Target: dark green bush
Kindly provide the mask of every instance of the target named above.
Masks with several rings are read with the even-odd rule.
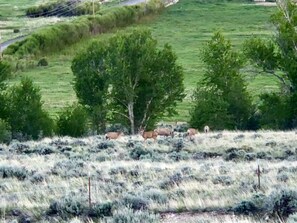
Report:
[[[9,166],[4,165],[0,166],[0,177],[3,178],[12,178],[14,177],[18,179],[19,180],[24,180],[32,175],[32,173],[25,168],[23,167]]]
[[[37,66],[48,66],[48,62],[46,58],[42,58],[38,61]]]
[[[256,213],[258,210],[255,204],[251,201],[243,201],[241,202],[234,207],[233,210],[236,214],[246,214],[244,215],[252,214]]]
[[[21,133],[24,138],[31,139],[29,138],[37,139],[44,136],[51,136],[53,131],[53,122],[50,118],[47,112],[44,111],[42,107],[40,89],[34,85],[32,81],[28,78],[24,78],[19,85],[11,87],[8,93],[8,122],[11,126],[12,136],[14,138]]]
[[[129,154],[131,158],[135,160],[138,160],[142,157],[140,156],[144,156],[151,155],[151,151],[147,150],[142,147],[142,145],[136,145],[135,148],[133,148],[130,152],[130,154]]]
[[[282,190],[277,190],[272,192],[268,197],[266,203],[266,209],[272,214],[282,218],[286,218],[291,214],[297,212],[297,192],[296,190],[284,189],[280,189]]]
[[[74,105],[64,109],[64,110],[59,116],[57,122],[57,134],[62,136],[66,136],[78,137],[82,136],[86,134],[88,130],[88,117],[87,113],[83,107],[79,105]]]
[[[48,214],[52,215],[53,214],[61,216],[63,218],[68,218],[74,216],[79,216],[86,212],[88,208],[88,203],[87,199],[77,194],[72,193],[58,200],[55,200],[51,202],[49,207]]]
[[[99,218],[107,216],[112,216],[112,210],[113,204],[111,202],[107,202],[105,203],[99,204],[95,204],[93,205],[91,210],[89,211],[89,215],[90,217],[94,217]]]
[[[3,121],[0,117],[0,143],[6,143],[10,142],[11,138],[11,129],[8,123],[4,120]]]
[[[124,206],[132,208],[134,210],[140,210],[147,209],[148,207],[149,202],[145,198],[138,196],[127,194],[129,195],[125,195],[122,199],[122,203]]]

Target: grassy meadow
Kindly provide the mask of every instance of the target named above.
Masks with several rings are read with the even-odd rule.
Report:
[[[45,138],[40,141],[12,142],[8,145],[0,145],[0,222],[6,223],[13,219],[20,221],[24,218],[28,219],[32,222],[142,222],[249,222],[264,222],[265,211],[258,214],[248,216],[242,215],[234,215],[236,208],[241,202],[254,199],[255,204],[266,207],[271,201],[272,192],[284,188],[296,189],[297,177],[296,173],[297,169],[296,132],[235,132],[221,131],[223,132],[200,133],[190,140],[178,134],[173,138],[158,137],[156,143],[148,139],[145,143],[139,135],[124,136],[117,140],[106,141],[102,135],[80,138]],[[257,176],[255,172],[259,164],[261,172],[261,189],[258,188]],[[124,216],[134,218],[137,214],[141,215],[140,221],[123,221]],[[94,212],[90,212],[89,201],[89,184],[91,189],[91,205]]]
[[[228,2],[218,3],[219,1],[182,0],[175,5],[169,7],[159,16],[148,18],[135,26],[120,30],[114,30],[114,32],[128,32],[131,28],[140,27],[150,29],[160,45],[167,43],[171,44],[178,57],[178,62],[183,66],[185,73],[185,84],[187,96],[183,102],[179,104],[177,108],[179,113],[176,117],[166,118],[166,121],[187,121],[189,117],[188,112],[191,106],[190,101],[191,92],[195,87],[197,82],[201,79],[203,72],[203,65],[199,56],[200,52],[206,41],[210,39],[214,31],[221,30],[226,37],[230,39],[236,48],[239,49],[244,40],[253,35],[258,35],[265,38],[272,34],[273,29],[268,20],[275,7],[270,7],[260,6],[252,4]],[[45,108],[53,115],[57,113],[66,105],[76,101],[76,97],[71,84],[73,77],[70,67],[74,55],[84,49],[88,43],[96,39],[108,38],[111,34],[104,34],[81,42],[61,52],[47,56],[49,63],[48,67],[33,67],[24,71],[14,74],[15,78],[11,79],[11,83],[18,82],[21,76],[29,76],[40,86],[45,104]],[[278,88],[276,80],[269,76],[258,76],[244,69],[248,83],[248,87],[256,101],[258,94],[264,91],[272,91]]]

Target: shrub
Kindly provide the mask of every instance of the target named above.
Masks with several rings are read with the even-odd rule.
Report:
[[[245,215],[249,214],[253,214],[257,212],[258,210],[255,204],[251,201],[243,201],[241,202],[234,207],[233,210],[236,214],[245,214]]]
[[[8,109],[9,113],[8,122],[10,124],[12,132],[13,139],[19,132],[26,138],[31,139],[29,138],[37,139],[43,136],[48,136],[52,135],[53,126],[53,122],[50,118],[48,114],[42,108],[40,89],[33,84],[32,80],[24,77],[19,85],[13,86],[10,90],[8,94]]]
[[[273,191],[269,196],[266,202],[266,208],[270,213],[278,216],[282,218],[285,218],[294,213],[297,212],[297,192],[296,190],[282,189],[281,190]]]
[[[91,211],[90,209],[89,216],[91,217],[95,217],[100,218],[106,216],[112,216],[112,210],[113,204],[110,202],[105,202],[107,203],[97,204],[93,205]]]
[[[139,196],[137,196],[128,194],[123,197],[122,203],[124,206],[132,208],[134,210],[140,210],[147,209],[149,201],[144,198]]]
[[[33,174],[25,168],[24,167],[8,166],[3,165],[1,166],[0,167],[0,177],[3,178],[12,178],[14,177],[18,179],[19,180],[24,180],[31,175]]]
[[[133,211],[133,209],[125,207],[124,208],[120,208],[117,210],[115,212],[113,216],[113,223],[155,223],[159,223],[160,221],[160,219],[158,215],[152,214],[147,211]]]
[[[212,180],[213,184],[215,184],[229,185],[233,184],[233,181],[231,177],[230,176],[226,176],[222,175],[223,176],[218,176],[212,179],[214,180]]]
[[[38,61],[37,66],[48,66],[48,62],[46,58],[42,58]]]
[[[150,199],[160,204],[164,204],[168,202],[168,198],[166,194],[160,190],[156,189],[151,189],[147,191],[146,191],[142,194],[146,199]]]
[[[129,154],[131,158],[135,160],[138,160],[142,157],[140,156],[144,156],[151,155],[151,151],[149,151],[143,148],[142,145],[139,144],[135,146],[136,147],[132,149]]]
[[[19,33],[21,31],[19,29],[15,28],[13,29],[13,33]]]
[[[4,120],[0,119],[0,143],[8,143],[11,139],[11,129],[8,123]]]
[[[56,214],[64,218],[68,218],[72,216],[78,216],[82,214],[87,210],[87,206],[88,202],[85,198],[80,195],[79,195],[72,193],[58,200],[55,200],[51,202],[49,207],[48,214]]]
[[[57,133],[58,135],[67,136],[78,137],[82,136],[86,134],[88,129],[88,118],[87,113],[84,108],[80,105],[72,105],[74,106],[67,107],[59,116],[57,122]]]

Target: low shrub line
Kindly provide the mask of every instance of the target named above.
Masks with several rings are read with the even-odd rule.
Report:
[[[135,23],[145,16],[161,12],[164,8],[164,4],[157,0],[156,1],[152,1],[146,4],[135,5],[131,6],[117,7],[101,11],[101,14],[94,16],[84,16],[75,20],[70,22],[66,22],[39,30],[23,40],[9,46],[4,52],[5,55],[14,55],[20,58],[30,55],[34,55],[35,56],[59,51],[72,44],[76,43],[82,39],[94,35],[110,31],[112,29],[129,25]]]

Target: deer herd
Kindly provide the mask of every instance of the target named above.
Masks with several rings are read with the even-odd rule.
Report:
[[[139,133],[143,138],[145,142],[148,139],[152,139],[155,141],[159,135],[160,136],[169,137],[169,136],[173,138],[174,136],[174,131],[168,128],[158,128],[152,131],[146,131],[143,129],[140,130]],[[122,132],[107,132],[105,135],[105,139],[109,140],[114,139],[114,140],[119,138],[119,137],[124,135],[124,133]],[[197,129],[193,128],[189,128],[186,132],[185,134],[186,138],[187,136],[191,141],[195,135],[199,133]],[[208,133],[210,130],[209,126],[206,125],[203,130],[204,130],[204,133]]]

